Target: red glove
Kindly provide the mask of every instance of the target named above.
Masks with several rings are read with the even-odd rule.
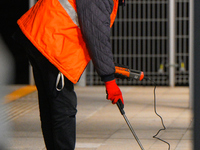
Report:
[[[122,102],[124,105],[124,103],[121,91],[117,84],[116,85],[115,79],[110,81],[105,82],[106,89],[107,95],[107,99],[112,101],[113,104],[117,103],[117,102],[120,98]]]

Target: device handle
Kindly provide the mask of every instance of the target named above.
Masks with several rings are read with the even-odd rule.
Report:
[[[121,100],[122,99],[119,99],[116,104],[117,104],[118,107],[122,115],[126,114],[124,113],[126,112],[122,109],[124,109],[124,105]]]

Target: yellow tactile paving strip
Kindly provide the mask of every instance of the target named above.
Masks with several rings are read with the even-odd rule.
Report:
[[[5,103],[8,103],[18,99],[27,95],[35,91],[36,91],[36,86],[35,86],[27,85],[29,86],[25,86],[20,88],[5,96]]]

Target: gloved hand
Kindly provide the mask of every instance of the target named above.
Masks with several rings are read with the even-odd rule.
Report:
[[[115,79],[110,81],[105,82],[106,89],[107,95],[107,99],[112,101],[113,104],[116,104],[119,99],[121,100],[123,104],[124,104],[124,103],[121,91],[117,84],[116,85]]]

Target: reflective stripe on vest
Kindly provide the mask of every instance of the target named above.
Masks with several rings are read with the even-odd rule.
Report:
[[[70,17],[75,24],[80,28],[79,26],[78,17],[77,13],[69,2],[68,0],[59,0],[59,1]]]

